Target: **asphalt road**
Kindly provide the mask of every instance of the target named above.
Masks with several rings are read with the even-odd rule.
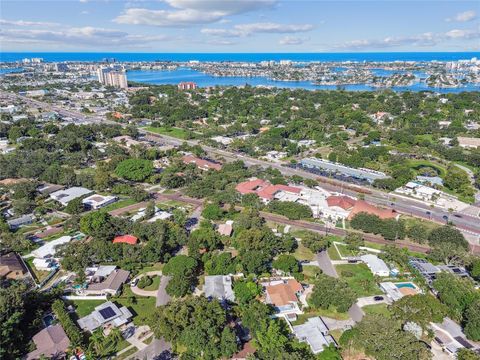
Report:
[[[475,239],[471,245],[480,251],[480,246],[478,245],[480,238],[480,218],[466,214],[456,213],[452,213],[440,208],[432,208],[428,205],[414,200],[396,197],[394,202],[389,194],[374,189],[368,188],[372,195],[366,195],[365,200],[374,204],[392,208],[401,213],[441,223],[445,223],[445,217],[456,226],[463,231],[475,237]],[[204,145],[201,145],[209,154],[224,158],[227,161],[243,160],[247,166],[257,165],[263,167],[271,167],[277,169],[283,174],[288,176],[297,175],[301,176],[305,178],[317,179],[321,178],[320,176],[303,170],[282,166],[282,164],[270,162],[234,153]],[[0,91],[0,96],[12,99],[19,99],[33,106],[39,107],[46,111],[55,111],[64,116],[79,120],[77,122],[93,122],[111,124],[119,124],[99,116],[87,116],[79,112],[62,108],[58,106],[4,91]],[[147,134],[152,138],[158,138],[160,143],[164,144],[179,145],[186,142],[193,146],[199,143],[195,140],[183,140],[168,136],[150,132],[143,129],[139,129],[140,133]],[[326,184],[322,183],[322,187],[328,190],[354,196],[359,195],[355,192],[344,188],[352,184],[335,181],[339,185]]]

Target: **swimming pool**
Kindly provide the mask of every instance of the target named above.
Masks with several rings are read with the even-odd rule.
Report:
[[[395,283],[395,285],[398,289],[403,288],[408,288],[415,289],[417,288],[414,284],[410,282],[405,282],[407,283]]]
[[[44,317],[43,316],[43,321],[45,325],[46,327],[47,325],[47,327],[51,325],[55,319],[53,315],[49,314]]]

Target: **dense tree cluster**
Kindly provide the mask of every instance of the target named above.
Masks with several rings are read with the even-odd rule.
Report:
[[[331,307],[336,309],[340,312],[346,312],[355,302],[357,297],[354,291],[343,280],[334,278],[327,275],[320,274],[315,281],[314,288],[309,300],[310,305],[316,308],[327,309]]]

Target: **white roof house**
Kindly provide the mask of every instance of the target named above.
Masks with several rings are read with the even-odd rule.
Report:
[[[32,253],[36,258],[40,258],[40,259],[48,257],[52,257],[54,256],[56,252],[56,248],[61,245],[69,242],[73,239],[72,238],[71,236],[63,236],[55,240],[47,242],[42,246],[32,251]]]
[[[112,302],[108,301],[96,307],[94,311],[90,314],[82,318],[77,321],[79,326],[84,330],[91,332],[95,330],[100,327],[112,327],[116,328],[129,322],[129,320],[132,316],[131,312],[125,307],[118,308],[118,306]]]
[[[204,291],[205,297],[210,298],[214,298],[222,300],[227,300],[234,301],[235,299],[234,293],[232,289],[232,280],[230,276],[216,275],[214,276],[205,276],[205,280]]]
[[[51,194],[50,195],[51,198],[59,202],[63,205],[66,206],[72,200],[92,193],[92,190],[87,189],[82,187],[73,187],[66,189],[57,191]]]
[[[373,274],[377,276],[389,276],[390,274],[390,270],[384,261],[379,258],[375,255],[371,254],[368,254],[360,256],[361,260],[365,263]]]
[[[402,293],[399,289],[394,283],[390,282],[383,282],[379,284],[380,288],[384,291],[386,295],[394,301],[400,300],[404,295]]]
[[[82,200],[82,203],[86,206],[92,209],[98,209],[106,206],[118,200],[118,197],[114,196],[105,196],[97,194],[94,194]]]
[[[301,325],[293,326],[293,332],[300,342],[306,342],[310,347],[313,353],[317,354],[323,351],[325,346],[326,348],[331,344],[337,345],[336,344],[332,336],[328,335],[328,329],[320,317],[308,318],[307,322]]]

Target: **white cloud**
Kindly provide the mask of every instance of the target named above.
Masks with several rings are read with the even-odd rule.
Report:
[[[309,24],[283,24],[267,22],[263,23],[236,24],[232,29],[210,28],[201,29],[201,33],[214,36],[229,37],[240,37],[260,33],[277,33],[281,34],[306,32],[313,29],[313,25]]]
[[[113,29],[88,27],[70,28],[52,31],[54,30],[22,29],[0,29],[0,41],[14,45],[22,43],[38,44],[41,43],[60,46],[77,46],[81,45],[94,48],[96,47],[115,46],[141,47],[149,43],[171,40],[169,37],[162,35],[136,35]]]
[[[480,30],[461,30],[455,29],[444,33],[435,33],[429,32],[412,36],[396,37],[387,37],[383,39],[371,40],[364,40],[366,39],[349,41],[336,47],[338,48],[353,49],[375,49],[388,48],[402,46],[413,46],[418,47],[429,46],[433,46],[439,43],[451,40],[468,40],[480,38]]]
[[[463,12],[457,14],[452,18],[447,18],[446,21],[449,22],[467,22],[476,19],[477,15],[475,11],[474,10],[471,10]]]
[[[286,36],[281,39],[280,38],[279,44],[282,45],[298,45],[303,44],[304,40],[302,38],[291,36]]]
[[[25,21],[23,20],[10,20],[0,19],[0,25],[11,26],[21,26],[19,27],[28,26],[45,26],[45,27],[58,25],[58,23],[48,22]]]
[[[123,13],[116,17],[113,21],[121,24],[146,25],[165,27],[177,27],[213,23],[223,20],[227,16],[240,14],[274,6],[278,0],[192,0],[163,0],[173,9],[163,10],[155,10],[143,8],[127,8]]]

